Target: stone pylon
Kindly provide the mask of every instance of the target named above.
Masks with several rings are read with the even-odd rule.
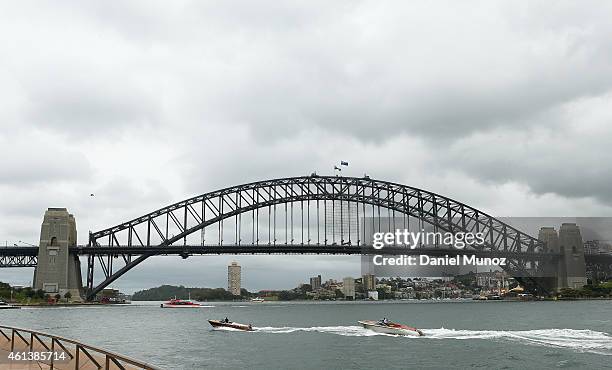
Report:
[[[564,287],[577,289],[582,287],[587,284],[586,273],[586,266],[584,256],[584,246],[579,227],[574,223],[563,223],[560,228],[559,233],[559,248],[561,255],[561,263],[565,273],[565,282]]]
[[[52,296],[59,294],[63,297],[69,291],[73,300],[80,300],[83,292],[80,263],[78,256],[69,253],[69,247],[76,246],[77,238],[76,224],[74,216],[68,213],[67,208],[49,208],[45,213],[41,229],[39,248],[38,261],[34,276],[34,289],[42,289]]]
[[[565,279],[564,264],[562,264],[560,259],[550,257],[552,258],[549,260],[544,260],[542,265],[539,269],[538,273],[542,275],[541,282],[547,286],[545,287],[551,291],[558,291],[565,283]],[[544,243],[544,253],[556,254],[559,253],[559,240],[557,232],[554,227],[542,227],[538,234],[538,239]]]
[[[582,288],[582,286],[587,284],[586,275],[586,266],[584,258],[584,246],[579,227],[574,223],[563,223],[559,229],[559,233],[552,227],[542,227],[539,232],[538,239],[544,243],[545,253],[561,254],[558,260],[553,263],[549,262],[545,264],[541,271],[544,276],[555,276],[555,279],[544,279],[549,283],[552,290],[558,291],[564,288]]]

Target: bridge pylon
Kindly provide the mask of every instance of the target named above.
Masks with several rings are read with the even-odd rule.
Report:
[[[563,223],[560,228],[559,233],[559,245],[561,256],[562,271],[564,272],[564,287],[576,289],[581,288],[587,284],[586,273],[586,269],[584,245],[579,227],[574,223]]]
[[[80,261],[77,255],[70,253],[69,248],[76,246],[77,238],[76,222],[74,216],[68,212],[66,208],[49,208],[45,213],[41,227],[38,260],[34,275],[34,288],[43,290],[52,296],[59,294],[63,297],[69,291],[73,299],[81,299],[83,291],[81,275]]]
[[[560,257],[544,264],[542,270],[544,277],[545,283],[551,291],[559,292],[562,288],[582,288],[582,286],[587,284],[586,275],[586,266],[584,256],[584,247],[579,227],[573,223],[563,223],[560,228],[558,234],[554,227],[542,227],[539,232],[538,239],[543,242],[546,253],[560,254]]]

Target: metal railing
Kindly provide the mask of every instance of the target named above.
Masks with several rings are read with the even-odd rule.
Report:
[[[52,354],[47,360],[28,360],[46,364],[52,369],[82,369],[92,368],[109,370],[110,369],[143,369],[158,370],[156,366],[94,346],[85,344],[75,340],[32,330],[8,326],[0,325],[0,350],[4,350],[10,353],[21,352],[21,353],[44,352]],[[59,361],[57,353],[63,353],[69,358]]]

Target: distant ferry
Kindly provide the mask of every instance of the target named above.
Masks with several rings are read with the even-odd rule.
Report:
[[[170,301],[163,303],[159,306],[162,308],[198,308],[202,307],[199,303],[195,302],[194,303],[191,299],[185,300],[177,299],[175,296],[175,298],[170,300]]]
[[[260,297],[255,297],[257,298],[253,298],[252,297],[251,302],[258,303],[262,303],[266,301],[264,299]]]

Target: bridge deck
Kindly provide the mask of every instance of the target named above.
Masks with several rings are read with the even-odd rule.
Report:
[[[555,257],[560,254],[548,253],[480,250],[470,249],[461,249],[437,247],[425,247],[412,249],[403,247],[386,247],[382,249],[375,249],[371,246],[366,246],[330,244],[269,244],[264,244],[193,245],[149,246],[91,246],[83,245],[70,247],[70,252],[79,255],[140,255],[144,254],[169,255],[252,254],[339,254],[352,255],[359,254],[374,255],[378,254],[393,255],[416,255],[420,254],[443,255],[472,254],[484,257],[510,257],[532,259],[537,259]],[[7,247],[0,249],[0,256],[38,256],[38,247]]]

